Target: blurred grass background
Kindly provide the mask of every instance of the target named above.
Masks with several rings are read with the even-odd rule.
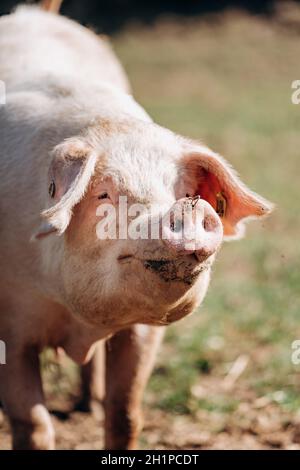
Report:
[[[251,188],[277,204],[276,211],[269,219],[249,225],[246,239],[225,244],[216,262],[208,295],[200,309],[191,316],[168,328],[168,332],[146,395],[147,407],[173,419],[189,419],[189,430],[192,422],[198,422],[213,432],[228,431],[234,418],[236,427],[242,428],[245,415],[250,415],[252,406],[258,416],[264,406],[271,406],[270,416],[280,415],[281,429],[285,429],[287,412],[295,416],[300,408],[300,367],[291,363],[291,342],[300,338],[300,219],[299,215],[300,177],[300,107],[291,103],[291,82],[300,78],[299,56],[300,46],[300,4],[295,2],[261,2],[277,6],[270,15],[255,15],[243,10],[227,10],[196,16],[158,15],[149,22],[137,18],[126,23],[113,34],[112,43],[129,76],[135,97],[158,123],[184,135],[203,140],[216,151],[224,155]],[[224,385],[231,367],[241,357],[245,359],[245,370],[229,390]],[[58,370],[45,367],[45,373],[52,377],[59,393],[66,394],[70,387]],[[76,373],[72,367],[69,371],[72,384]],[[269,429],[275,428],[271,419]],[[300,443],[300,430],[296,442]],[[49,384],[46,388],[53,391]]]
[[[218,408],[226,414],[239,405],[240,395],[229,397],[220,390],[204,398],[192,393],[194,386],[205,376],[224,377],[237,357],[242,354],[249,356],[249,363],[241,379],[247,388],[258,396],[269,396],[283,407],[295,410],[300,406],[300,367],[291,364],[291,341],[300,338],[300,246],[299,239],[300,107],[291,103],[291,82],[300,78],[298,55],[300,50],[300,6],[283,3],[275,20],[234,12],[208,17],[176,20],[168,18],[161,19],[152,27],[132,25],[113,38],[113,44],[130,77],[135,97],[158,123],[180,133],[202,140],[227,158],[250,187],[276,203],[277,209],[269,219],[249,225],[246,239],[225,244],[215,266],[208,295],[203,305],[194,315],[169,328],[166,341],[150,384],[150,404],[170,412],[193,413],[201,407],[211,410]]]

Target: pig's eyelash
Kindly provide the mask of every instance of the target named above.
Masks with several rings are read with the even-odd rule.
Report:
[[[106,192],[104,192],[98,196],[99,201],[100,200],[104,199],[108,199],[109,197],[108,193]]]

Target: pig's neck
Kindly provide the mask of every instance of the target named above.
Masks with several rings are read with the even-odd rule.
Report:
[[[102,330],[101,333],[99,331],[95,331],[95,327],[89,327],[74,319],[71,320],[66,336],[62,342],[61,346],[65,351],[71,359],[80,364],[87,362],[92,357],[94,350],[95,345],[98,340],[108,338],[110,335],[108,331]]]
[[[64,297],[64,283],[62,273],[62,263],[64,251],[64,238],[55,236],[49,236],[49,240],[43,246],[42,268],[43,272],[40,281],[40,288],[44,296],[49,299],[49,308],[52,312],[46,317],[51,319],[46,327],[46,344],[41,345],[42,347],[47,346],[62,347],[69,356],[76,362],[81,364],[87,361],[91,356],[94,348],[94,344],[99,340],[107,338],[112,334],[111,330],[104,327],[98,328],[87,325],[70,312],[65,304]]]

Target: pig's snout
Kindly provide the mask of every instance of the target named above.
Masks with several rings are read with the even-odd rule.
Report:
[[[204,261],[218,250],[222,242],[223,236],[223,228],[220,218],[209,203],[199,197],[193,198],[185,198],[177,201],[164,218],[162,222],[162,237],[166,248],[175,254],[181,256],[194,253],[200,262]]]

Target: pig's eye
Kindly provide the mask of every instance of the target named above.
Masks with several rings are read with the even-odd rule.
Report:
[[[107,192],[102,192],[104,193],[101,193],[98,197],[99,200],[108,199],[109,199],[109,196]]]

